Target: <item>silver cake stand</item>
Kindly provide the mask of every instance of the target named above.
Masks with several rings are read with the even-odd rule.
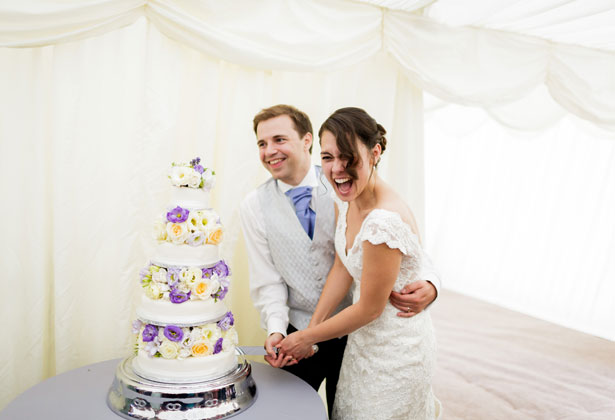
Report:
[[[245,410],[253,404],[256,398],[256,386],[251,374],[251,367],[241,351],[237,348],[238,362],[237,368],[222,377],[202,382],[171,384],[152,381],[136,374],[132,367],[133,356],[123,360],[117,367],[115,378],[109,391],[107,399],[107,404],[111,410],[120,416],[127,419],[194,420],[222,419],[230,417]]]

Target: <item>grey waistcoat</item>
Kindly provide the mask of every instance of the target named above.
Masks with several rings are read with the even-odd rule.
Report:
[[[270,179],[258,188],[258,195],[263,214],[267,240],[274,265],[288,286],[289,322],[298,329],[304,329],[308,325],[322,291],[328,273],[334,262],[335,251],[334,247],[335,217],[333,200],[330,196],[332,189],[317,167],[320,185],[312,191],[316,216],[313,241],[311,240],[300,224],[291,201],[278,187],[276,180]],[[347,295],[336,311],[337,312],[350,304],[351,298]]]

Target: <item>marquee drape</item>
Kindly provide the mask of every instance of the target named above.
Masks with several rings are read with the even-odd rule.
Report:
[[[534,29],[535,36],[513,32],[514,28],[541,27],[540,19],[522,14],[523,7],[505,7],[505,2],[495,2],[491,7],[492,15],[481,15],[481,7],[476,14],[487,26],[453,26],[440,22],[443,18],[471,21],[472,11],[466,10],[453,19],[438,2],[414,1],[403,2],[385,1],[312,0],[308,2],[273,0],[261,1],[256,8],[251,0],[238,0],[222,5],[217,1],[162,0],[136,1],[101,0],[88,2],[27,0],[22,2],[10,2],[11,7],[0,8],[0,46],[29,47],[74,40],[122,27],[144,15],[169,37],[206,53],[242,66],[292,71],[327,71],[351,66],[381,51],[390,52],[414,83],[423,90],[453,103],[478,105],[487,108],[519,100],[544,83],[555,102],[569,112],[615,132],[615,45],[608,39],[591,48],[551,40],[568,39],[562,32],[579,26],[565,26],[577,7],[577,15],[590,11],[596,18],[597,38],[611,34],[615,25],[615,13],[609,11],[609,3],[602,0],[581,3],[573,1],[549,0],[547,5],[559,6],[560,14],[544,14],[543,32]],[[433,17],[417,16],[425,5]],[[503,10],[501,22],[492,17]]]

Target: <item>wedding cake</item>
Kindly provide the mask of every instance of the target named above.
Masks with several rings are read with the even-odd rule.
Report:
[[[223,302],[229,288],[230,274],[229,266],[219,256],[218,247],[223,237],[223,228],[219,217],[209,204],[209,192],[214,185],[215,173],[202,165],[199,157],[187,163],[173,163],[168,176],[172,185],[172,192],[169,204],[155,224],[155,237],[158,242],[149,264],[140,271],[139,280],[142,290],[132,331],[136,336],[136,356],[132,360],[132,367],[137,375],[154,381],[168,383],[187,383],[218,378],[237,368],[237,357],[235,349],[238,339],[234,326],[234,317]]]

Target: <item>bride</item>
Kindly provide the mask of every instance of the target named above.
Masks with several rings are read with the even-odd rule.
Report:
[[[335,261],[308,328],[291,334],[280,343],[281,350],[298,360],[313,355],[312,344],[349,334],[334,402],[333,420],[384,419],[434,419],[440,416],[440,404],[432,392],[431,383],[435,362],[436,345],[429,311],[425,310],[409,318],[396,317],[397,310],[387,303],[391,290],[399,290],[406,284],[420,279],[417,275],[425,258],[412,212],[399,196],[379,177],[375,169],[386,146],[385,129],[363,110],[358,108],[342,108],[333,113],[323,124],[319,132],[323,172],[333,187],[338,199],[336,203]],[[353,304],[336,315],[330,315],[354,283]]]

